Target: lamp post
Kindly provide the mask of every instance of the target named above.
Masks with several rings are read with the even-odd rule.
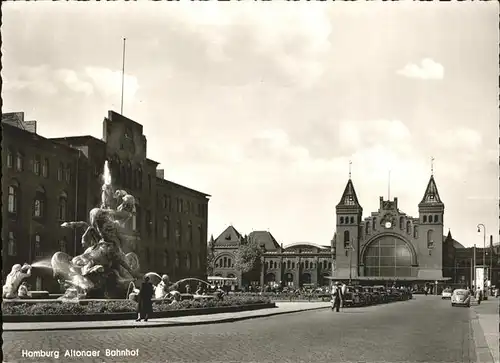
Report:
[[[485,246],[486,240],[486,228],[484,224],[478,224],[477,227],[477,232],[479,233],[481,232],[481,228],[482,226],[483,234],[483,259],[482,263],[483,267],[483,272],[484,272],[486,264],[486,244]],[[483,276],[483,290],[485,290],[484,281],[484,273]]]
[[[352,241],[349,245],[348,250],[349,248],[349,285],[351,285],[352,275],[352,254],[355,250],[354,245],[353,247]]]

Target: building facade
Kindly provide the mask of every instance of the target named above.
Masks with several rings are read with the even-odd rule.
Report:
[[[36,123],[24,121],[23,113],[2,114],[3,150],[8,150],[2,157],[4,213],[2,235],[4,251],[12,252],[4,255],[4,266],[11,266],[15,263],[33,262],[42,258],[49,258],[54,252],[63,250],[73,255],[83,252],[80,242],[81,232],[62,229],[59,225],[66,220],[87,220],[89,209],[99,206],[104,164],[108,160],[114,187],[126,190],[138,200],[137,213],[125,230],[127,245],[123,247],[126,252],[134,251],[138,254],[143,272],[168,273],[173,281],[186,277],[206,278],[207,228],[209,195],[164,179],[164,171],[156,169],[159,163],[147,157],[147,141],[142,125],[110,110],[103,122],[103,138],[99,139],[89,136],[82,136],[48,139],[36,134]],[[45,277],[37,280],[37,288],[48,289],[53,287],[53,279]]]
[[[413,217],[406,214],[398,208],[398,199],[390,200],[385,200],[381,197],[378,211],[372,212],[370,216],[363,219],[362,215],[363,210],[357,197],[352,180],[349,179],[341,199],[336,208],[336,223],[335,246],[336,264],[333,275],[335,279],[342,280],[384,282],[426,282],[445,281],[450,278],[443,276],[443,227],[444,205],[440,198],[434,177],[431,176],[421,202],[418,206],[419,213],[418,217]]]
[[[262,286],[279,284],[295,288],[310,285],[320,286],[329,284],[327,277],[331,276],[333,263],[332,246],[323,246],[305,242],[284,246],[278,242],[269,231],[252,231],[247,238],[255,240],[263,251],[262,258],[257,264],[254,271],[244,274],[234,267],[237,251],[245,238],[231,225],[212,242],[214,247],[214,276],[229,278],[236,278],[239,287],[254,285]]]

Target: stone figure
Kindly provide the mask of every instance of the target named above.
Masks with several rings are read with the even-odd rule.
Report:
[[[2,297],[5,299],[10,299],[17,298],[18,289],[24,279],[31,276],[31,266],[25,263],[24,265],[16,264],[12,267],[11,272],[7,276],[5,284],[3,287],[3,292]]]

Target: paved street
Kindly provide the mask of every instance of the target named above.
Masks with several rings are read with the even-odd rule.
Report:
[[[166,362],[375,362],[476,362],[476,358],[471,323],[474,312],[472,308],[451,308],[450,302],[431,296],[417,296],[414,300],[364,308],[348,309],[340,313],[335,313],[327,309],[276,316],[223,324],[160,328],[33,332],[4,332],[4,362]],[[21,358],[21,349],[33,350],[60,350],[61,359]],[[66,349],[91,350],[100,350],[100,358],[63,358]],[[104,357],[105,349],[139,349],[137,357]]]

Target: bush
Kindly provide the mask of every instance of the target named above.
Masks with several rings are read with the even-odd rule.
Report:
[[[135,312],[137,308],[137,303],[129,300],[121,301],[96,301],[83,305],[76,303],[40,303],[28,304],[28,303],[16,305],[2,302],[2,315],[82,315],[105,314]],[[270,298],[259,296],[225,296],[223,300],[218,300],[214,299],[208,300],[185,300],[172,304],[165,302],[153,303],[153,312],[159,312],[177,310],[217,307],[234,306],[270,303]]]

